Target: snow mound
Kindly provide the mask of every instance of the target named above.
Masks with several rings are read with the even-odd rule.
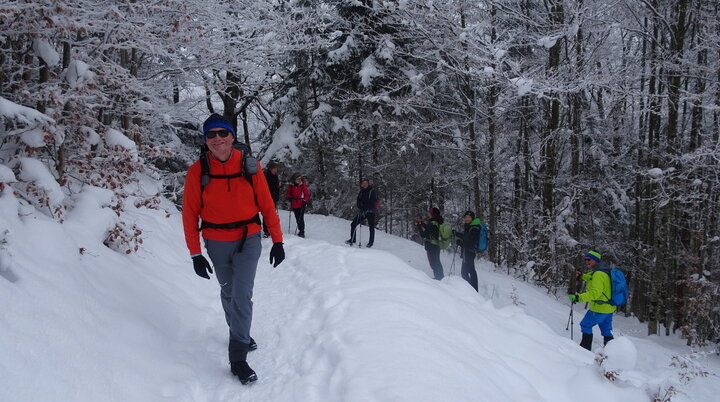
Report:
[[[605,368],[610,371],[627,370],[631,370],[635,368],[637,361],[638,352],[637,349],[630,339],[626,337],[618,337],[609,342],[605,347],[605,354],[607,355],[607,359],[604,363]]]

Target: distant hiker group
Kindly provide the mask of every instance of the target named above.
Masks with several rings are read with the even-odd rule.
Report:
[[[261,175],[261,164],[253,156],[248,146],[238,142],[234,126],[223,116],[214,113],[203,122],[201,157],[188,168],[184,188],[182,217],[185,239],[196,275],[206,279],[214,272],[220,287],[220,298],[229,330],[228,355],[231,373],[244,384],[255,382],[258,374],[247,364],[247,354],[259,346],[250,335],[253,313],[252,297],[258,262],[262,250],[261,233],[273,241],[268,260],[275,268],[285,260],[282,230],[277,210],[281,188],[277,163],[271,161]],[[445,276],[439,253],[454,244],[453,264],[457,249],[461,248],[461,277],[478,292],[478,277],[474,262],[478,253],[487,249],[489,238],[488,227],[470,209],[463,214],[463,231],[455,231],[445,220],[437,207],[430,207],[426,219],[415,219],[414,224],[423,242],[434,279],[441,280]],[[590,272],[577,274],[588,284],[585,292],[567,295],[571,305],[570,323],[572,319],[572,303],[589,302],[591,307],[580,324],[582,335],[581,347],[591,350],[592,328],[598,325],[606,343],[612,340],[612,313],[627,300],[627,288],[623,273],[606,265],[598,251],[592,250],[585,253],[585,263]],[[365,221],[370,234],[364,247],[373,247],[375,240],[375,227],[380,198],[368,179],[362,178],[356,201],[356,213],[350,225],[350,238],[345,242],[350,245],[362,243],[362,226]],[[294,214],[298,237],[305,237],[305,212],[310,199],[310,192],[302,173],[293,173],[284,194],[290,211]],[[200,235],[213,266],[202,254]]]

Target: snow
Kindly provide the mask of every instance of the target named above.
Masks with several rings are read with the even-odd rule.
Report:
[[[394,60],[394,55],[396,47],[395,43],[389,38],[385,38],[382,42],[382,44],[376,52],[377,56],[381,59],[385,60],[386,62],[390,62]]]
[[[538,38],[537,44],[544,47],[549,49],[553,47],[556,43],[559,38],[559,37],[555,36],[555,37],[546,36],[539,39]]]
[[[382,73],[379,71],[373,56],[369,56],[364,60],[363,60],[361,69],[358,73],[361,79],[361,84],[365,87],[370,86],[373,78],[382,76]]]
[[[78,60],[72,60],[69,65],[65,76],[71,88],[76,88],[80,87],[86,83],[94,81],[95,74],[91,71],[89,66],[82,61]]]
[[[99,134],[93,129],[89,127],[84,126],[80,128],[80,132],[84,134],[85,136],[85,143],[88,145],[96,145],[100,143],[101,142],[101,138]]]
[[[37,126],[20,132],[20,138],[22,142],[30,147],[35,148],[40,148],[45,146],[46,144],[44,137],[45,137],[45,133],[41,127]]]
[[[349,58],[350,56],[351,49],[355,47],[355,42],[353,36],[349,35],[340,47],[327,53],[329,60],[337,63],[345,60]]]
[[[328,104],[324,102],[320,102],[319,106],[312,112],[312,117],[314,118],[328,114],[332,112],[332,107]]]
[[[0,97],[0,120],[15,120],[29,125],[54,122],[54,120],[42,113],[34,109],[17,104],[2,97]]]
[[[421,245],[378,231],[373,249],[344,246],[342,242],[349,234],[349,221],[331,217],[306,214],[306,239],[295,237],[288,211],[279,211],[285,236],[286,260],[275,269],[269,263],[270,240],[266,238],[255,281],[253,335],[260,347],[249,355],[249,364],[258,372],[259,382],[243,387],[229,372],[227,361],[227,328],[220,303],[218,283],[195,276],[185,245],[179,212],[134,207],[129,201],[121,218],[111,210],[112,192],[87,185],[81,193],[73,196],[74,206],[63,225],[22,207],[8,186],[0,197],[0,318],[3,331],[0,340],[0,400],[9,402],[32,401],[412,401],[648,401],[650,394],[674,385],[678,392],[673,401],[712,401],[720,390],[720,384],[713,376],[683,383],[672,364],[673,356],[690,354],[680,338],[644,336],[644,324],[616,314],[616,339],[605,348],[607,362],[621,362],[617,380],[609,381],[590,353],[578,346],[581,305],[575,305],[574,342],[565,329],[569,304],[529,284],[513,280],[483,260],[477,262],[481,290],[477,294],[458,274],[460,262],[450,252],[441,254],[447,276],[441,281],[433,280]],[[106,232],[119,219],[139,225],[143,246],[137,254],[126,255],[114,252],[101,244]],[[693,358],[713,373],[720,365],[716,354]],[[28,160],[21,172],[42,177],[35,163]],[[620,360],[635,347],[637,359]],[[602,350],[602,336],[596,335],[594,350]],[[366,241],[367,229],[361,229],[359,240]]]
[[[655,178],[659,178],[663,176],[663,170],[659,168],[652,168],[647,171],[647,173],[650,177]]]
[[[510,79],[510,82],[517,87],[518,96],[523,96],[530,92],[534,81],[531,79],[519,77]]]
[[[45,190],[49,198],[50,205],[55,206],[60,204],[65,197],[64,193],[53,175],[44,163],[34,158],[22,157],[20,160],[20,172],[18,178],[23,181],[28,182],[33,182],[39,187]]]
[[[17,181],[13,172],[12,169],[5,165],[1,164],[0,165],[0,183],[12,183]]]
[[[36,56],[44,60],[46,64],[50,67],[57,65],[60,60],[60,56],[51,44],[46,39],[40,38],[36,38],[33,42],[33,50]]]
[[[137,147],[134,141],[129,138],[119,131],[111,128],[108,128],[105,134],[105,140],[108,147],[112,148],[119,147],[128,150],[133,159],[136,160],[138,159],[138,154]]]
[[[298,121],[295,116],[290,115],[286,117],[281,126],[277,129],[273,135],[273,138],[261,162],[265,164],[271,160],[280,160],[286,157],[294,159],[300,155],[300,151],[297,145],[296,137],[299,133]]]
[[[608,371],[627,370],[631,370],[635,368],[637,361],[637,349],[629,338],[624,336],[622,336],[612,340],[605,346],[604,351],[607,356],[604,366]]]
[[[332,122],[331,131],[334,133],[340,132],[340,130],[345,130],[351,133],[356,131],[352,128],[351,122],[345,119],[342,119],[338,117],[332,116]]]

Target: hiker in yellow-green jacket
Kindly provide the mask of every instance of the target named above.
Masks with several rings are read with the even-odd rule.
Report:
[[[606,303],[612,296],[611,280],[608,274],[610,267],[603,261],[600,253],[596,250],[590,250],[584,256],[585,264],[589,271],[583,274],[579,271],[576,271],[587,284],[586,292],[578,294],[569,294],[568,298],[572,303],[581,302],[589,302],[590,307],[580,324],[582,335],[582,339],[580,345],[587,350],[591,350],[593,335],[592,329],[595,325],[599,326],[602,335],[606,344],[613,339],[612,328],[612,321],[616,306]]]

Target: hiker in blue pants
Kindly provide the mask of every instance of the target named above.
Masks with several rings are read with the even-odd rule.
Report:
[[[591,350],[593,335],[592,329],[595,325],[599,326],[602,335],[606,344],[613,339],[612,328],[612,324],[613,314],[616,310],[616,306],[606,303],[612,297],[611,279],[607,273],[610,268],[602,259],[601,254],[596,250],[590,250],[584,256],[585,264],[589,271],[583,275],[581,271],[576,271],[581,278],[587,282],[587,289],[584,293],[568,295],[568,299],[573,303],[580,302],[590,302],[590,309],[580,323],[582,338],[580,345],[587,350]]]

